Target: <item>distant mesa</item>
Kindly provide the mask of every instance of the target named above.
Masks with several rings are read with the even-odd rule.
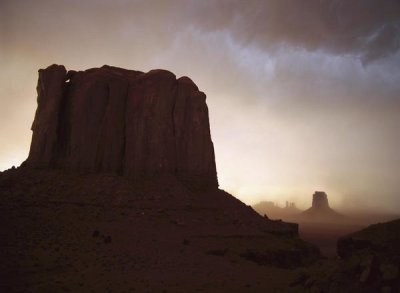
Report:
[[[263,215],[265,214],[268,218],[275,219],[281,219],[289,221],[300,222],[321,222],[340,221],[348,219],[343,215],[339,213],[332,209],[329,205],[328,197],[326,193],[322,191],[317,191],[313,194],[312,201],[312,206],[308,209],[304,211],[301,210],[296,207],[295,203],[287,201],[285,206],[281,207],[277,205],[271,201],[262,201],[254,205],[253,207],[259,214]]]
[[[37,87],[38,97],[38,106],[32,127],[33,135],[29,156],[25,165],[37,168],[52,168],[91,173],[113,173],[127,176],[133,180],[158,175],[173,175],[182,182],[200,189],[217,189],[218,185],[213,143],[211,139],[206,95],[200,91],[191,79],[187,77],[176,78],[174,74],[165,70],[152,70],[147,73],[108,66],[80,71],[67,71],[63,65],[52,65],[47,68],[39,70],[39,78]]]
[[[315,221],[336,220],[343,219],[344,216],[338,213],[329,206],[328,198],[326,193],[322,191],[316,191],[313,195],[312,202],[312,206],[308,209],[306,211],[302,212],[300,216],[304,219]]]
[[[261,201],[253,206],[254,210],[258,212],[259,214],[264,215],[271,219],[285,219],[294,220],[294,217],[299,214],[301,210],[297,208],[294,202],[292,202],[286,201],[285,207],[281,207],[275,203],[271,201]]]

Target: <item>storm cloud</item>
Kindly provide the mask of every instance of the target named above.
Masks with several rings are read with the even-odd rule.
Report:
[[[380,1],[368,0],[311,0],[307,1],[273,0],[265,1],[216,0],[212,1],[198,1],[192,12],[198,25],[208,30],[229,30],[236,39],[243,43],[255,44],[265,49],[269,49],[279,46],[287,46],[300,47],[309,50],[323,50],[335,54],[350,54],[360,58],[366,62],[388,56],[398,51],[400,43],[399,37],[400,23],[400,2],[395,0]]]

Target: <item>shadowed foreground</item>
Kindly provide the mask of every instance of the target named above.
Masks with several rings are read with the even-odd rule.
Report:
[[[54,292],[65,291],[78,292],[103,291],[122,292],[149,290],[186,291],[204,290],[209,291],[261,291],[287,288],[297,272],[289,269],[309,264],[317,259],[318,251],[298,238],[292,225],[265,219],[230,195],[220,190],[205,192],[192,192],[173,178],[159,178],[134,186],[123,177],[111,175],[76,175],[58,171],[42,171],[20,168],[0,173],[1,214],[1,274],[7,282],[2,282],[3,292]]]

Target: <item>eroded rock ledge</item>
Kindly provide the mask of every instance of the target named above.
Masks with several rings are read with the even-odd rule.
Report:
[[[26,162],[27,166],[38,168],[58,168],[67,170],[100,173],[104,172],[121,174],[135,179],[160,174],[172,174],[182,181],[198,188],[218,188],[213,142],[210,135],[208,111],[205,94],[187,77],[176,78],[173,73],[163,70],[153,70],[147,73],[108,66],[81,71],[67,71],[63,65],[52,65],[47,68],[39,70],[39,78],[37,87],[38,97],[38,106],[32,127],[33,135],[29,156]]]

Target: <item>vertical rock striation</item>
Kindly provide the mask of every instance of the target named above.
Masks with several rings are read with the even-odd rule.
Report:
[[[176,78],[173,73],[163,70],[153,70],[147,73],[106,66],[79,72],[67,71],[64,66],[54,65],[39,71],[38,92],[38,106],[32,127],[33,135],[29,156],[25,165],[37,168],[58,168],[86,172],[106,172],[117,173],[135,179],[163,174],[173,175],[185,183],[204,189],[218,187],[213,144],[211,138],[206,97],[188,77]]]
[[[38,106],[36,112],[34,121],[31,128],[34,134],[32,139],[29,157],[29,163],[34,166],[41,167],[47,167],[52,164],[55,156],[58,140],[58,123],[60,115],[61,106],[64,96],[64,87],[66,74],[66,70],[64,66],[53,65],[44,70],[40,68],[39,73],[39,78],[37,86],[37,90],[38,96],[37,100]]]

